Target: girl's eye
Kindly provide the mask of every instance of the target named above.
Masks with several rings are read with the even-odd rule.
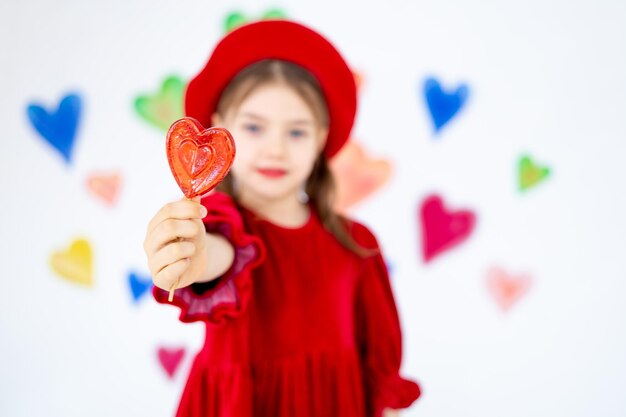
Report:
[[[296,129],[292,129],[294,130],[290,130],[289,135],[290,133],[290,137],[295,138],[301,138],[305,136],[306,136],[306,132],[304,130]]]
[[[258,133],[261,131],[261,127],[259,125],[251,123],[249,123],[244,125],[244,129],[249,132],[252,133]]]

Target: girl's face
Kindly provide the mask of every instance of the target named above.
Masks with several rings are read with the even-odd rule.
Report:
[[[228,111],[223,120],[215,114],[213,122],[226,128],[232,133],[236,147],[236,156],[231,170],[237,184],[237,191],[242,198],[248,197],[267,202],[275,202],[283,200],[297,200],[299,192],[309,176],[316,160],[324,146],[328,130],[320,127],[307,103],[291,88],[282,84],[274,83],[258,87],[244,99],[238,108]]]

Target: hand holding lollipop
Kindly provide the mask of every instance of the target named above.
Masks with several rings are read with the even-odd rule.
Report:
[[[232,164],[235,156],[235,148],[234,141],[231,135],[226,129],[214,127],[205,130],[199,122],[193,118],[185,117],[173,123],[168,130],[166,140],[166,149],[168,161],[173,175],[184,195],[189,200],[195,197],[205,195],[220,183],[226,175]],[[180,277],[169,291],[168,301],[172,302],[174,292],[179,283]]]

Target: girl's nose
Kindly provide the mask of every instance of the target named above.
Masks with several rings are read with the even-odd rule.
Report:
[[[286,145],[285,141],[280,134],[272,134],[267,142],[266,151],[268,155],[276,157],[280,157],[284,156],[286,149]]]

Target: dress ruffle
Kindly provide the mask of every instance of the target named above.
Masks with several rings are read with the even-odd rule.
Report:
[[[208,214],[203,220],[207,233],[221,233],[233,245],[235,252],[233,264],[222,276],[211,282],[193,284],[175,291],[172,304],[181,308],[180,321],[185,322],[204,321],[219,324],[230,318],[238,317],[245,309],[252,294],[251,271],[262,262],[265,256],[263,245],[258,238],[245,232],[239,212],[224,202],[229,200],[228,196],[220,193],[212,195],[202,200],[202,204],[207,208]],[[168,292],[155,286],[153,290],[153,295],[158,303],[168,304]]]
[[[375,381],[371,381],[370,390],[372,394],[371,402],[373,409],[373,416],[377,417],[381,416],[384,408],[397,409],[403,409],[409,407],[421,394],[419,385],[413,381],[405,379],[396,373],[385,377],[377,377]]]

